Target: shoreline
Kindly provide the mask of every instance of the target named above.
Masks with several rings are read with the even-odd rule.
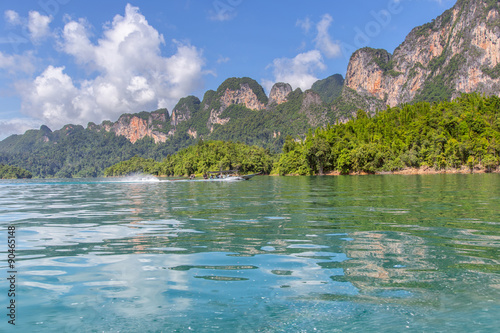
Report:
[[[435,169],[430,167],[412,168],[406,168],[401,170],[393,171],[378,171],[373,173],[365,172],[351,172],[347,174],[343,174],[338,171],[331,171],[324,174],[324,176],[352,176],[375,175],[423,175],[446,174],[486,174],[484,173],[499,174],[500,172],[500,167],[489,171],[484,168],[476,166],[472,170],[467,167],[463,167],[459,169],[452,168],[444,169]],[[295,174],[287,174],[286,176],[299,176],[301,175]],[[269,176],[281,176],[276,174],[272,174]],[[315,174],[316,177],[320,174]]]
[[[488,172],[485,168],[475,167],[471,170],[471,169],[467,167],[463,167],[459,169],[454,168],[442,169],[436,169],[429,167],[423,167],[419,168],[406,168],[401,170],[393,171],[381,171],[373,173],[361,172],[352,172],[348,175],[423,175],[446,174],[473,174],[496,173],[500,173],[500,171],[498,168]],[[328,175],[342,175],[337,171],[326,174]]]
[[[442,170],[426,167],[422,168],[409,168],[397,171],[387,173],[381,172],[376,174],[387,174],[410,175],[433,174],[473,174],[496,173],[500,173],[500,169],[499,168],[489,171],[484,168],[480,167],[474,167],[471,171],[471,169],[467,167],[463,167],[459,169],[452,168],[448,169],[440,169]]]

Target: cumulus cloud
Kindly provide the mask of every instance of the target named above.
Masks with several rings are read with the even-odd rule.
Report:
[[[29,115],[40,118],[50,124],[55,122],[61,124],[66,124],[75,119],[71,116],[78,116],[68,114],[66,110],[68,101],[72,101],[78,94],[78,89],[73,85],[73,81],[68,75],[63,73],[65,67],[57,67],[49,66],[46,70],[31,83],[24,87],[19,83],[18,87],[27,88],[24,103],[28,100],[31,107],[26,113]]]
[[[203,75],[204,60],[200,50],[186,42],[172,41],[177,51],[169,57],[162,56],[160,48],[165,42],[163,36],[149,24],[137,7],[126,5],[124,16],[117,15],[105,29],[102,36],[95,43],[90,40],[89,25],[85,20],[72,20],[66,23],[61,33],[59,44],[60,50],[74,57],[76,62],[92,72],[92,78],[84,81],[75,81],[65,71],[65,67],[49,66],[33,81],[18,87],[23,99],[22,108],[24,113],[41,119],[50,126],[57,127],[70,123],[85,124],[90,121],[97,122],[107,119],[115,120],[121,114],[166,107],[171,109],[180,98],[199,88]]]
[[[300,88],[304,90],[311,88],[312,84],[318,80],[316,73],[326,69],[321,53],[317,50],[314,50],[298,54],[295,58],[279,58],[274,60],[272,64],[268,67],[272,68],[275,81],[263,80],[263,84],[267,91],[270,91],[274,82],[284,82],[289,83],[294,88]]]
[[[339,56],[342,54],[340,44],[341,43],[332,41],[328,30],[330,26],[333,21],[333,19],[329,14],[325,14],[317,25],[317,35],[315,39],[316,47],[324,53],[326,57],[331,58]]]
[[[7,22],[12,25],[21,25],[22,23],[21,19],[18,13],[12,10],[8,10],[4,12],[4,14],[6,22]]]
[[[49,25],[53,18],[48,16],[42,15],[36,11],[29,11],[28,27],[28,31],[29,29],[31,40],[38,41],[50,35]]]
[[[52,17],[43,15],[36,11],[30,11],[27,19],[22,17],[16,12],[12,10],[8,10],[4,12],[4,16],[7,23],[14,26],[21,26],[27,29],[26,31],[29,33],[29,37],[33,42],[37,42],[47,37],[51,34],[50,28],[49,26],[52,20]]]
[[[71,21],[66,24],[63,29],[63,40],[59,42],[60,48],[65,52],[74,56],[79,64],[88,64],[94,57],[94,48],[90,41],[88,31],[90,27],[85,19],[81,19],[77,21]]]

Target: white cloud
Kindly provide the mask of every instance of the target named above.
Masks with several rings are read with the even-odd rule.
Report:
[[[10,25],[17,26],[21,26],[26,29],[29,34],[29,38],[34,42],[37,42],[49,36],[51,33],[49,25],[52,21],[52,17],[43,15],[36,11],[30,11],[27,19],[22,17],[16,12],[12,10],[8,10],[4,12],[5,19]]]
[[[326,69],[321,53],[317,50],[314,50],[298,54],[295,58],[279,58],[274,60],[272,64],[267,67],[273,68],[274,81],[267,80],[263,80],[263,84],[267,91],[269,91],[275,82],[285,82],[290,84],[294,88],[301,88],[302,90],[306,90],[310,88],[315,81],[319,80],[315,73]]]
[[[312,23],[309,17],[306,17],[306,18],[302,20],[300,19],[297,20],[296,25],[297,26],[303,29],[305,33],[307,33],[309,32],[311,27],[312,27]]]
[[[273,63],[267,67],[273,69],[274,80],[263,80],[262,83],[265,89],[269,92],[275,82],[285,82],[290,84],[294,89],[299,87],[303,90],[310,89],[313,83],[318,80],[317,73],[326,69],[323,59],[323,55],[328,58],[339,57],[342,53],[339,41],[333,41],[328,31],[333,21],[332,16],[326,13],[316,25],[317,33],[314,40],[315,45],[315,49],[307,52],[301,53],[293,58],[276,58]],[[308,16],[302,20],[297,20],[296,25],[304,30],[305,34],[309,32],[313,25]],[[299,49],[306,48],[306,43],[303,42]]]
[[[124,16],[116,15],[111,23],[106,27],[100,39],[95,43],[91,41],[88,24],[85,20],[68,21],[62,30],[59,42],[60,50],[73,56],[77,63],[92,71],[93,78],[82,81],[73,80],[65,71],[64,67],[50,66],[32,82],[18,85],[18,90],[22,96],[22,109],[25,114],[41,119],[50,127],[57,128],[68,123],[85,124],[90,121],[97,122],[107,119],[114,120],[124,113],[133,113],[143,110],[152,110],[163,107],[172,108],[178,100],[199,87],[202,81],[204,62],[201,51],[186,42],[172,41],[177,51],[169,57],[162,56],[160,48],[165,42],[163,36],[149,24],[137,7],[126,5]]]
[[[149,103],[155,99],[155,92],[150,87],[146,78],[142,76],[136,76],[131,79],[129,84],[127,87],[127,91],[132,95],[133,99],[142,104]]]
[[[23,101],[25,113],[33,117],[40,118],[46,123],[50,125],[55,123],[60,124],[66,124],[77,119],[78,115],[68,112],[69,108],[68,102],[74,99],[78,93],[77,88],[73,85],[73,81],[67,74],[63,73],[65,67],[57,67],[49,66],[46,70],[31,83],[26,87],[22,87],[28,89]]]
[[[168,58],[164,59],[166,74],[165,78],[170,83],[171,97],[175,100],[177,100],[184,96],[194,88],[199,86],[199,81],[201,78],[204,61],[201,57],[201,53],[194,47],[188,44],[183,44],[174,40],[177,45],[177,53]]]
[[[28,74],[32,74],[35,70],[34,59],[32,52],[27,52],[21,55],[6,55],[0,51],[0,69],[5,70],[9,74],[18,78],[20,73]]]
[[[230,58],[228,57],[219,56],[218,60],[217,58],[217,63],[219,64],[226,63],[230,61]]]
[[[12,10],[8,10],[4,12],[4,15],[7,22],[12,25],[21,25],[22,23],[21,19],[18,13]]]
[[[0,119],[0,141],[11,135],[16,134],[23,133],[30,129],[35,129],[40,127],[41,125],[40,121],[38,120],[27,118],[18,118],[14,119]]]
[[[337,40],[337,42],[332,41],[330,36],[328,30],[330,26],[333,21],[333,19],[329,14],[325,14],[317,25],[317,35],[315,39],[316,47],[320,50],[329,58],[337,57],[342,54],[340,44]]]
[[[36,11],[30,11],[29,14],[28,25],[28,29],[30,33],[30,36],[33,41],[37,41],[42,39],[50,35],[49,25],[52,20],[52,17],[42,15]]]
[[[60,46],[63,51],[74,56],[79,64],[86,64],[91,61],[94,57],[94,48],[89,39],[88,32],[88,23],[84,19],[80,19],[78,22],[74,21],[71,21],[64,26],[63,31],[63,41],[59,43]]]
[[[238,13],[234,10],[230,10],[226,11],[218,12],[211,11],[209,15],[209,19],[213,21],[220,21],[220,22],[232,20],[232,19],[236,18],[237,14]]]

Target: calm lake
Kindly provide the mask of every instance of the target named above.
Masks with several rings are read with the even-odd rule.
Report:
[[[135,178],[113,179],[0,181],[0,296],[1,312],[0,331],[39,332],[332,332],[340,331],[385,332],[490,332],[500,331],[500,174],[477,174],[473,175],[396,175],[317,177],[256,177],[249,181],[223,182],[182,181],[176,182]],[[8,324],[9,287],[7,244],[8,226],[15,226],[16,279],[15,283],[16,327]]]

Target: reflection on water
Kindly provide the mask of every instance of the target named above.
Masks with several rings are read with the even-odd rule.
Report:
[[[500,328],[500,271],[498,250],[500,246],[500,179],[498,175],[432,175],[426,176],[304,177],[258,177],[246,182],[171,182],[137,178],[114,181],[104,180],[0,181],[0,203],[1,247],[5,249],[7,225],[15,224],[19,278],[18,324],[32,331],[188,331],[333,331],[338,330],[383,331],[490,331]],[[6,292],[0,292],[1,305],[8,302]],[[1,258],[3,276],[7,275],[5,258]],[[7,282],[1,279],[0,290],[7,290]],[[0,328],[8,328],[4,319]]]

